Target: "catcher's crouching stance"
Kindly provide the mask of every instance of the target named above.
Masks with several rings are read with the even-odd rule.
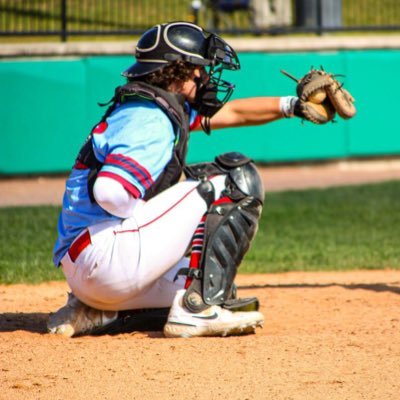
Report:
[[[130,219],[107,226],[97,226],[89,231],[91,246],[85,247],[75,260],[75,244],[62,261],[64,273],[73,292],[66,306],[50,317],[49,331],[70,336],[126,332],[136,330],[161,329],[165,322],[164,332],[167,337],[221,336],[252,333],[264,323],[264,317],[258,310],[257,298],[236,299],[234,280],[238,268],[256,232],[264,198],[264,190],[255,165],[246,157],[238,153],[226,153],[216,158],[215,162],[187,166],[184,171],[188,179],[175,185],[140,207],[140,216],[134,215],[134,222]],[[91,267],[88,261],[97,257],[96,246],[105,247],[103,256]],[[160,232],[160,238],[169,234],[172,241],[167,238],[154,250],[153,246],[157,241],[156,232]],[[84,233],[75,240],[79,252],[82,247],[80,238],[85,237]],[[190,259],[183,256],[191,241]],[[194,231],[193,237],[187,237],[188,231]],[[175,258],[173,269],[167,266]],[[169,231],[174,229],[174,239]]]
[[[235,86],[221,78],[225,70],[240,70],[239,59],[234,49],[219,36],[190,23],[177,21],[155,26],[144,33],[136,45],[136,62],[122,74],[128,79],[125,84],[116,88],[114,97],[99,124],[95,126],[82,147],[67,182],[58,227],[58,235],[53,254],[54,264],[62,269],[71,290],[66,305],[49,317],[48,332],[69,336],[160,329],[169,337],[216,336],[253,333],[264,321],[256,298],[237,299],[234,279],[238,268],[256,232],[264,198],[264,192],[259,175],[252,161],[239,153],[226,153],[216,158],[214,162],[187,166],[186,157],[190,131],[202,130],[208,134],[214,129],[265,124],[283,118],[299,117],[315,124],[323,124],[333,120],[336,114],[345,119],[356,115],[352,97],[335,78],[333,74],[312,70],[297,82],[297,96],[273,97],[268,96],[229,100]],[[187,180],[180,180],[183,172]]]

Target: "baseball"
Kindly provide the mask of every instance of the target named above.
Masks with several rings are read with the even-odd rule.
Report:
[[[322,103],[325,99],[326,98],[326,94],[325,90],[321,89],[319,89],[317,90],[309,96],[308,101],[318,104]]]

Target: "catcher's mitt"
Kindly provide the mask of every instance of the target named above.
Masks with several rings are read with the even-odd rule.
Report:
[[[356,114],[356,110],[354,106],[354,99],[349,92],[342,87],[343,85],[336,79],[334,75],[326,72],[321,68],[320,70],[312,69],[301,79],[297,79],[285,71],[280,71],[297,82],[296,92],[299,99],[294,110],[295,115],[317,124],[323,124],[333,120],[336,113],[342,118],[347,119],[351,118]]]

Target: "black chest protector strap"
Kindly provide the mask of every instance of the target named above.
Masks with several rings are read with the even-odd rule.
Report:
[[[189,117],[185,109],[183,96],[170,93],[166,91],[139,81],[135,81],[116,88],[114,97],[111,104],[102,118],[101,122],[105,121],[118,105],[135,99],[140,98],[155,102],[166,114],[173,123],[175,135],[175,143],[171,160],[166,166],[158,178],[146,192],[144,197],[145,201],[174,184],[178,182],[185,164],[189,131]],[[103,164],[97,160],[94,153],[92,139],[93,135],[93,131],[86,140],[79,153],[76,161],[90,169],[88,180],[88,191],[92,202],[96,202],[93,195],[93,186],[97,176]],[[134,141],[134,132],[132,132],[133,138]]]

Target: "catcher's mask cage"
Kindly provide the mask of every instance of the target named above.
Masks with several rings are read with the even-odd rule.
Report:
[[[197,83],[202,89],[202,98],[198,97],[194,105],[196,109],[201,107],[200,113],[208,118],[216,113],[229,99],[235,86],[221,79],[223,70],[236,70],[240,69],[239,59],[235,51],[221,38],[217,35],[206,31],[192,23],[179,21],[156,25],[144,33],[137,43],[135,55],[137,62],[121,74],[130,79],[139,78],[162,68],[175,61],[181,60],[199,67],[207,72],[207,78],[202,77]],[[199,106],[205,96],[206,105]]]

